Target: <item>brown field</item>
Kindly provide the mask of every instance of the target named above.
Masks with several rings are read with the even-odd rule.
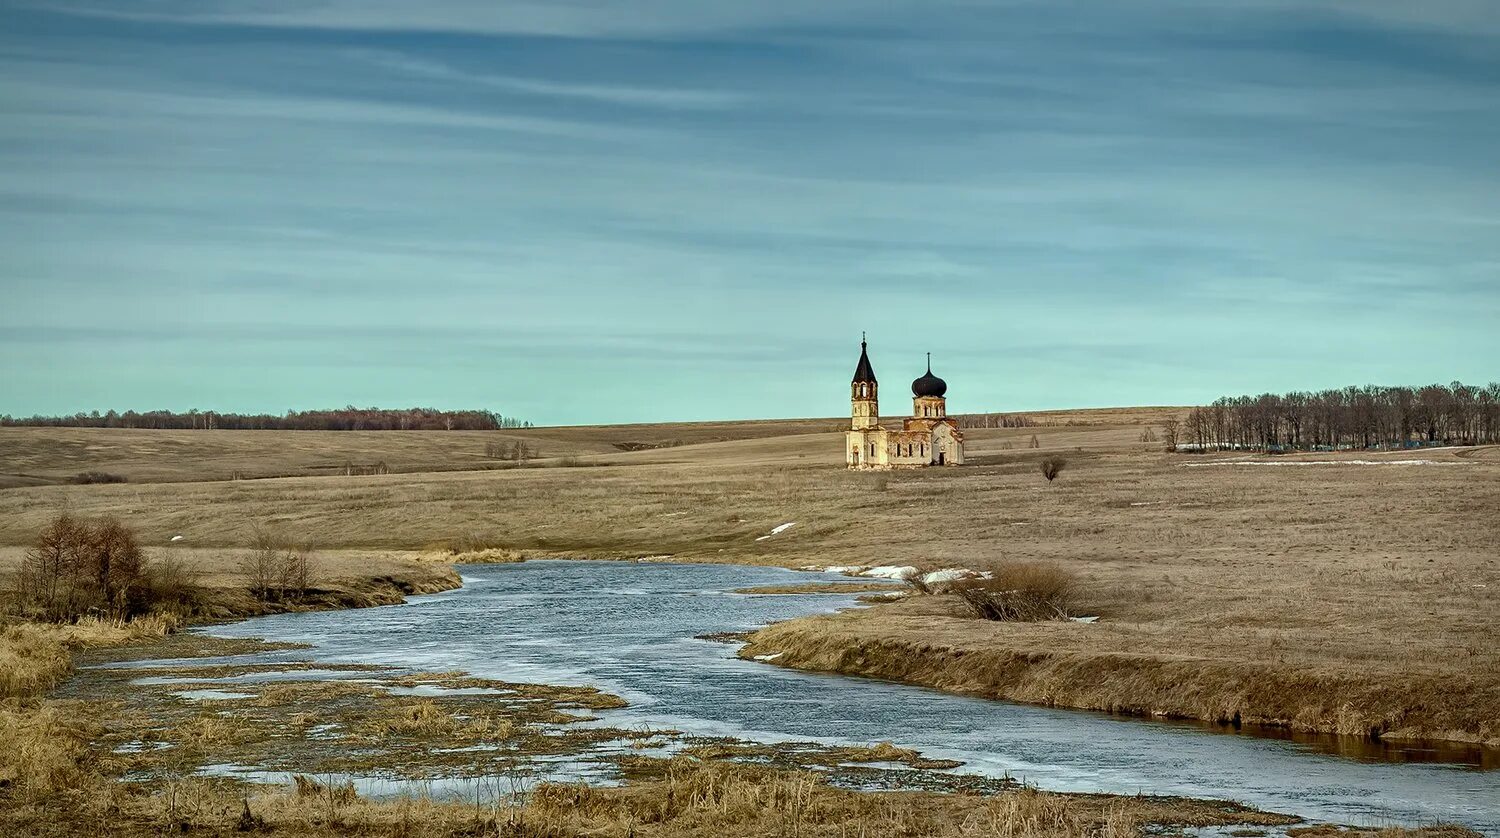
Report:
[[[829,418],[540,428],[497,431],[415,432],[359,431],[204,431],[60,428],[0,428],[0,488],[66,483],[79,472],[98,471],[121,476],[131,483],[204,481],[276,477],[343,475],[347,468],[382,464],[395,473],[513,468],[517,464],[487,456],[487,445],[523,443],[543,465],[565,457],[590,462],[614,462],[622,452],[655,452],[655,456],[625,456],[624,462],[686,461],[713,454],[706,451],[665,452],[676,447],[842,431],[847,420]],[[1179,414],[1183,408],[1112,408],[1018,414],[1039,425],[1131,425]]]
[[[1500,448],[1252,457],[1244,454],[1170,455],[1141,440],[1142,427],[1171,409],[1049,413],[1043,427],[967,431],[971,467],[871,474],[843,470],[841,438],[821,421],[517,431],[558,457],[516,468],[470,471],[487,434],[435,433],[172,432],[18,429],[0,431],[0,471],[60,478],[85,469],[130,472],[131,484],[43,485],[0,490],[0,569],[13,564],[42,523],[63,508],[82,515],[116,515],[139,530],[145,542],[190,558],[208,583],[232,589],[237,554],[257,525],[318,549],[323,576],[348,580],[441,566],[455,551],[596,558],[657,557],[786,565],[906,565],[986,569],[1017,561],[1045,561],[1073,571],[1081,582],[1075,612],[1099,616],[1099,622],[992,623],[971,618],[947,595],[933,595],[772,627],[753,639],[749,651],[784,651],[777,663],[907,680],[975,694],[1060,705],[1387,737],[1500,744]],[[349,458],[429,471],[361,477],[332,476],[223,481],[226,460],[274,473],[318,473],[315,466]],[[1430,460],[1441,465],[1204,465],[1244,459],[1275,462]],[[1036,461],[1049,453],[1070,461],[1055,485],[1040,477]],[[789,521],[797,525],[766,540],[755,540]]]

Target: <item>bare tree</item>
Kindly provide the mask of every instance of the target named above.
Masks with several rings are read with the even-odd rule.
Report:
[[[300,601],[310,588],[313,576],[313,562],[310,550],[288,544],[282,539],[258,527],[253,534],[251,550],[240,567],[248,590],[261,601],[283,600]]]
[[[145,579],[145,557],[132,530],[114,518],[105,518],[92,527],[88,542],[89,570],[103,600],[104,606],[113,616],[124,617],[133,611],[132,599],[141,593]]]
[[[65,513],[57,516],[43,528],[33,546],[24,556],[19,577],[19,586],[22,597],[40,608],[49,619],[57,619],[70,610],[69,605],[74,596],[75,577],[82,565],[81,555],[87,534],[87,527]]]
[[[254,596],[263,601],[270,599],[280,571],[279,544],[276,538],[264,530],[256,529],[253,535],[250,553],[241,565],[241,570],[248,588]]]
[[[1181,426],[1180,420],[1175,417],[1171,417],[1163,421],[1163,438],[1165,445],[1167,451],[1175,451],[1178,445]]]
[[[1058,475],[1062,472],[1068,463],[1065,459],[1058,457],[1049,457],[1042,460],[1039,465],[1041,473],[1047,479],[1049,483],[1055,480]]]
[[[301,547],[292,547],[284,551],[282,555],[280,584],[284,594],[297,601],[301,601],[306,595],[311,585],[312,577],[312,563],[310,551]]]

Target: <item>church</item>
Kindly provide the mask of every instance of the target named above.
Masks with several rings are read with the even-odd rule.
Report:
[[[946,415],[946,382],[932,373],[929,352],[927,372],[912,382],[914,410],[912,418],[903,418],[900,430],[883,427],[880,421],[878,407],[878,383],[868,356],[866,342],[862,337],[860,357],[852,381],[852,427],[847,433],[847,466],[852,469],[916,468],[937,465],[963,465],[963,436],[956,421]]]

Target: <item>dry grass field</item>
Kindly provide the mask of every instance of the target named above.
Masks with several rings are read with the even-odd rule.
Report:
[[[826,431],[838,426],[837,420],[771,420],[741,424],[700,423],[446,432],[326,431],[204,431],[60,428],[0,428],[0,488],[65,483],[82,472],[95,471],[122,476],[130,483],[201,481],[296,476],[344,475],[348,469],[383,464],[390,472],[481,470],[513,467],[517,464],[490,456],[488,446],[523,444],[536,461],[730,440]]]
[[[623,452],[652,452],[619,458],[626,462],[692,460],[708,456],[736,457],[734,447],[716,453],[708,444],[840,432],[848,422],[844,419],[808,419],[535,428],[490,432],[472,431],[444,432],[202,431],[60,428],[0,428],[0,488],[66,483],[79,473],[95,471],[122,476],[130,483],[205,481],[293,476],[342,476],[348,468],[383,464],[393,473],[511,468],[517,464],[489,456],[488,445],[524,445],[540,466],[564,458],[610,462]],[[1127,408],[1018,414],[1039,425],[1133,425],[1180,413],[1182,408]],[[682,445],[694,449],[683,453],[669,451]]]
[[[1163,415],[1149,410],[1050,415],[1046,427],[968,431],[972,467],[872,474],[844,471],[839,436],[802,423],[764,423],[744,432],[709,426],[619,429],[543,429],[525,432],[577,446],[571,457],[505,470],[203,482],[13,488],[0,493],[0,557],[12,563],[43,522],[59,510],[119,516],[161,549],[190,549],[202,571],[222,574],[257,526],[319,549],[357,571],[363,556],[493,548],[584,558],[651,557],[786,565],[905,565],[985,569],[1020,560],[1053,562],[1079,575],[1081,611],[1101,617],[1097,623],[990,623],[969,618],[946,596],[923,597],[821,620],[795,622],[764,632],[754,647],[787,652],[778,663],[898,678],[979,694],[1064,705],[1395,737],[1431,737],[1500,745],[1500,487],[1500,448],[1259,458],[1242,454],[1170,455],[1141,440],[1142,423]],[[379,433],[384,450],[479,447],[467,434]],[[251,432],[267,452],[347,434]],[[207,475],[212,457],[196,453],[156,466],[162,473]],[[7,448],[44,449],[60,431],[18,431],[3,436]],[[74,431],[84,445],[103,446],[150,432]],[[1049,453],[1070,461],[1056,484],[1041,478],[1036,461]],[[620,452],[615,441],[682,441],[666,448]],[[57,473],[99,465],[70,459]],[[1432,464],[1378,464],[1416,458]]]

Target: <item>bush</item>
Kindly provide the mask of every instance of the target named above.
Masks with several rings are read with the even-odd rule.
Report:
[[[108,484],[128,482],[126,476],[99,471],[88,471],[79,473],[70,478],[70,482],[76,484]]]
[[[1055,480],[1056,478],[1067,465],[1067,461],[1059,457],[1049,457],[1042,460],[1039,465],[1041,473],[1047,479],[1049,483]]]
[[[954,583],[951,588],[977,616],[988,620],[1026,622],[1067,619],[1076,587],[1076,576],[1071,572],[1047,563],[1015,563],[995,571],[990,579],[968,579]]]

